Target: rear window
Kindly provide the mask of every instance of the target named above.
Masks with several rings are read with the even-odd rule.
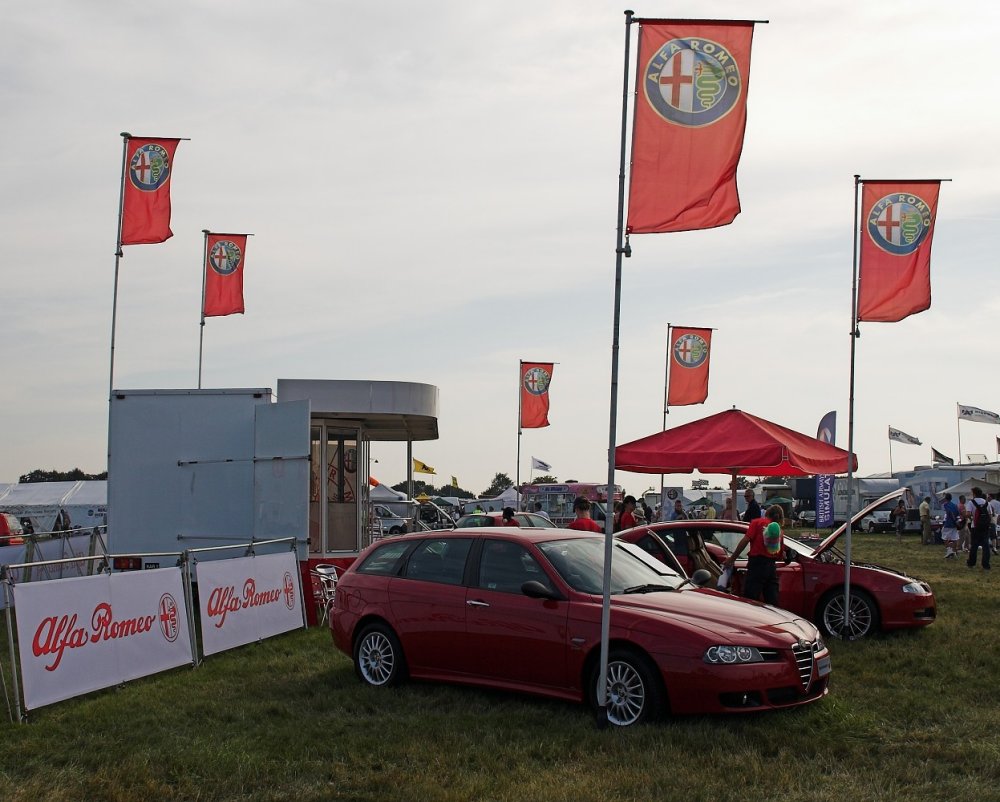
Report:
[[[412,546],[411,542],[390,541],[383,544],[369,554],[356,570],[358,573],[387,576],[395,575],[398,571],[402,559],[405,554]]]

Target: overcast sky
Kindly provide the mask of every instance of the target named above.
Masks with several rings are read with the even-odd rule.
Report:
[[[205,387],[276,387],[278,378],[422,381],[440,387],[440,440],[414,445],[414,455],[475,493],[499,471],[516,476],[518,360],[555,361],[549,427],[522,434],[520,475],[528,480],[531,454],[550,463],[559,478],[603,482],[607,474],[611,338],[625,5],[596,0],[475,2],[176,2],[166,5],[56,1],[6,5],[0,36],[0,112],[3,122],[0,260],[4,277],[1,481],[37,468],[104,470],[114,252],[123,132],[180,138],[172,180],[174,237],[163,244],[126,247],[120,273],[115,388],[196,387],[203,230],[253,232],[245,262],[246,315],[209,319],[205,328]],[[857,352],[856,445],[862,475],[889,470],[888,425],[920,438],[924,446],[892,445],[894,469],[930,462],[930,448],[958,457],[956,401],[1000,412],[996,342],[1000,319],[995,240],[1000,220],[997,65],[1000,6],[989,2],[899,3],[686,2],[633,7],[638,16],[768,19],[754,31],[746,138],[738,179],[743,212],[732,225],[710,231],[636,236],[623,270],[618,443],[662,428],[666,324],[716,327],[708,403],[670,410],[672,427],[734,406],[812,435],[823,413],[838,410],[838,445],[847,446],[854,173],[871,178],[951,178],[941,191],[932,258],[932,308],[897,324],[863,324]],[[375,475],[389,484],[405,479],[405,446],[374,445]],[[964,423],[961,452],[995,455],[1000,426]],[[617,481],[634,493],[659,478],[619,472]]]

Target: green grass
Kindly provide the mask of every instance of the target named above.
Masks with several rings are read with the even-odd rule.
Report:
[[[209,658],[198,670],[182,669],[31,712],[29,725],[0,724],[0,801],[43,800],[450,800],[580,802],[587,800],[769,800],[851,802],[858,800],[990,800],[1000,795],[1000,739],[997,734],[1000,659],[995,631],[1000,611],[1000,577],[966,569],[963,560],[943,560],[940,546],[919,547],[911,536],[898,546],[893,535],[855,535],[853,557],[901,568],[932,583],[939,602],[939,620],[929,628],[856,642],[831,642],[834,670],[829,697],[807,708],[764,715],[678,718],[623,731],[598,731],[582,706],[464,688],[414,683],[381,692],[360,686],[347,659],[334,650],[325,629],[310,629]]]

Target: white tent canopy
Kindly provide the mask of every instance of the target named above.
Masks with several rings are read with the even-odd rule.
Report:
[[[941,491],[940,496],[947,492],[952,494],[953,496],[964,495],[970,496],[973,487],[978,487],[985,493],[996,493],[1000,492],[1000,486],[986,481],[985,479],[970,478],[956,484]]]
[[[103,480],[21,483],[0,486],[0,511],[8,512],[19,518],[28,518],[35,532],[47,532],[55,530],[58,521],[62,528],[90,528],[107,523],[107,482]]]

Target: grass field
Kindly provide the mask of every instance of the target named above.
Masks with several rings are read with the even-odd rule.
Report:
[[[544,800],[550,802],[597,800],[798,800],[840,802],[859,800],[991,800],[1000,798],[1000,652],[996,630],[1000,615],[1000,577],[941,557],[943,549],[885,535],[855,535],[853,558],[899,567],[933,584],[940,616],[932,627],[855,642],[831,642],[834,669],[828,698],[801,710],[746,716],[676,718],[624,731],[597,731],[587,710],[580,706],[464,688],[413,683],[380,692],[360,686],[347,659],[333,650],[327,631],[313,628],[213,657],[196,670],[182,669],[34,711],[28,725],[0,724],[0,801],[52,800]]]

